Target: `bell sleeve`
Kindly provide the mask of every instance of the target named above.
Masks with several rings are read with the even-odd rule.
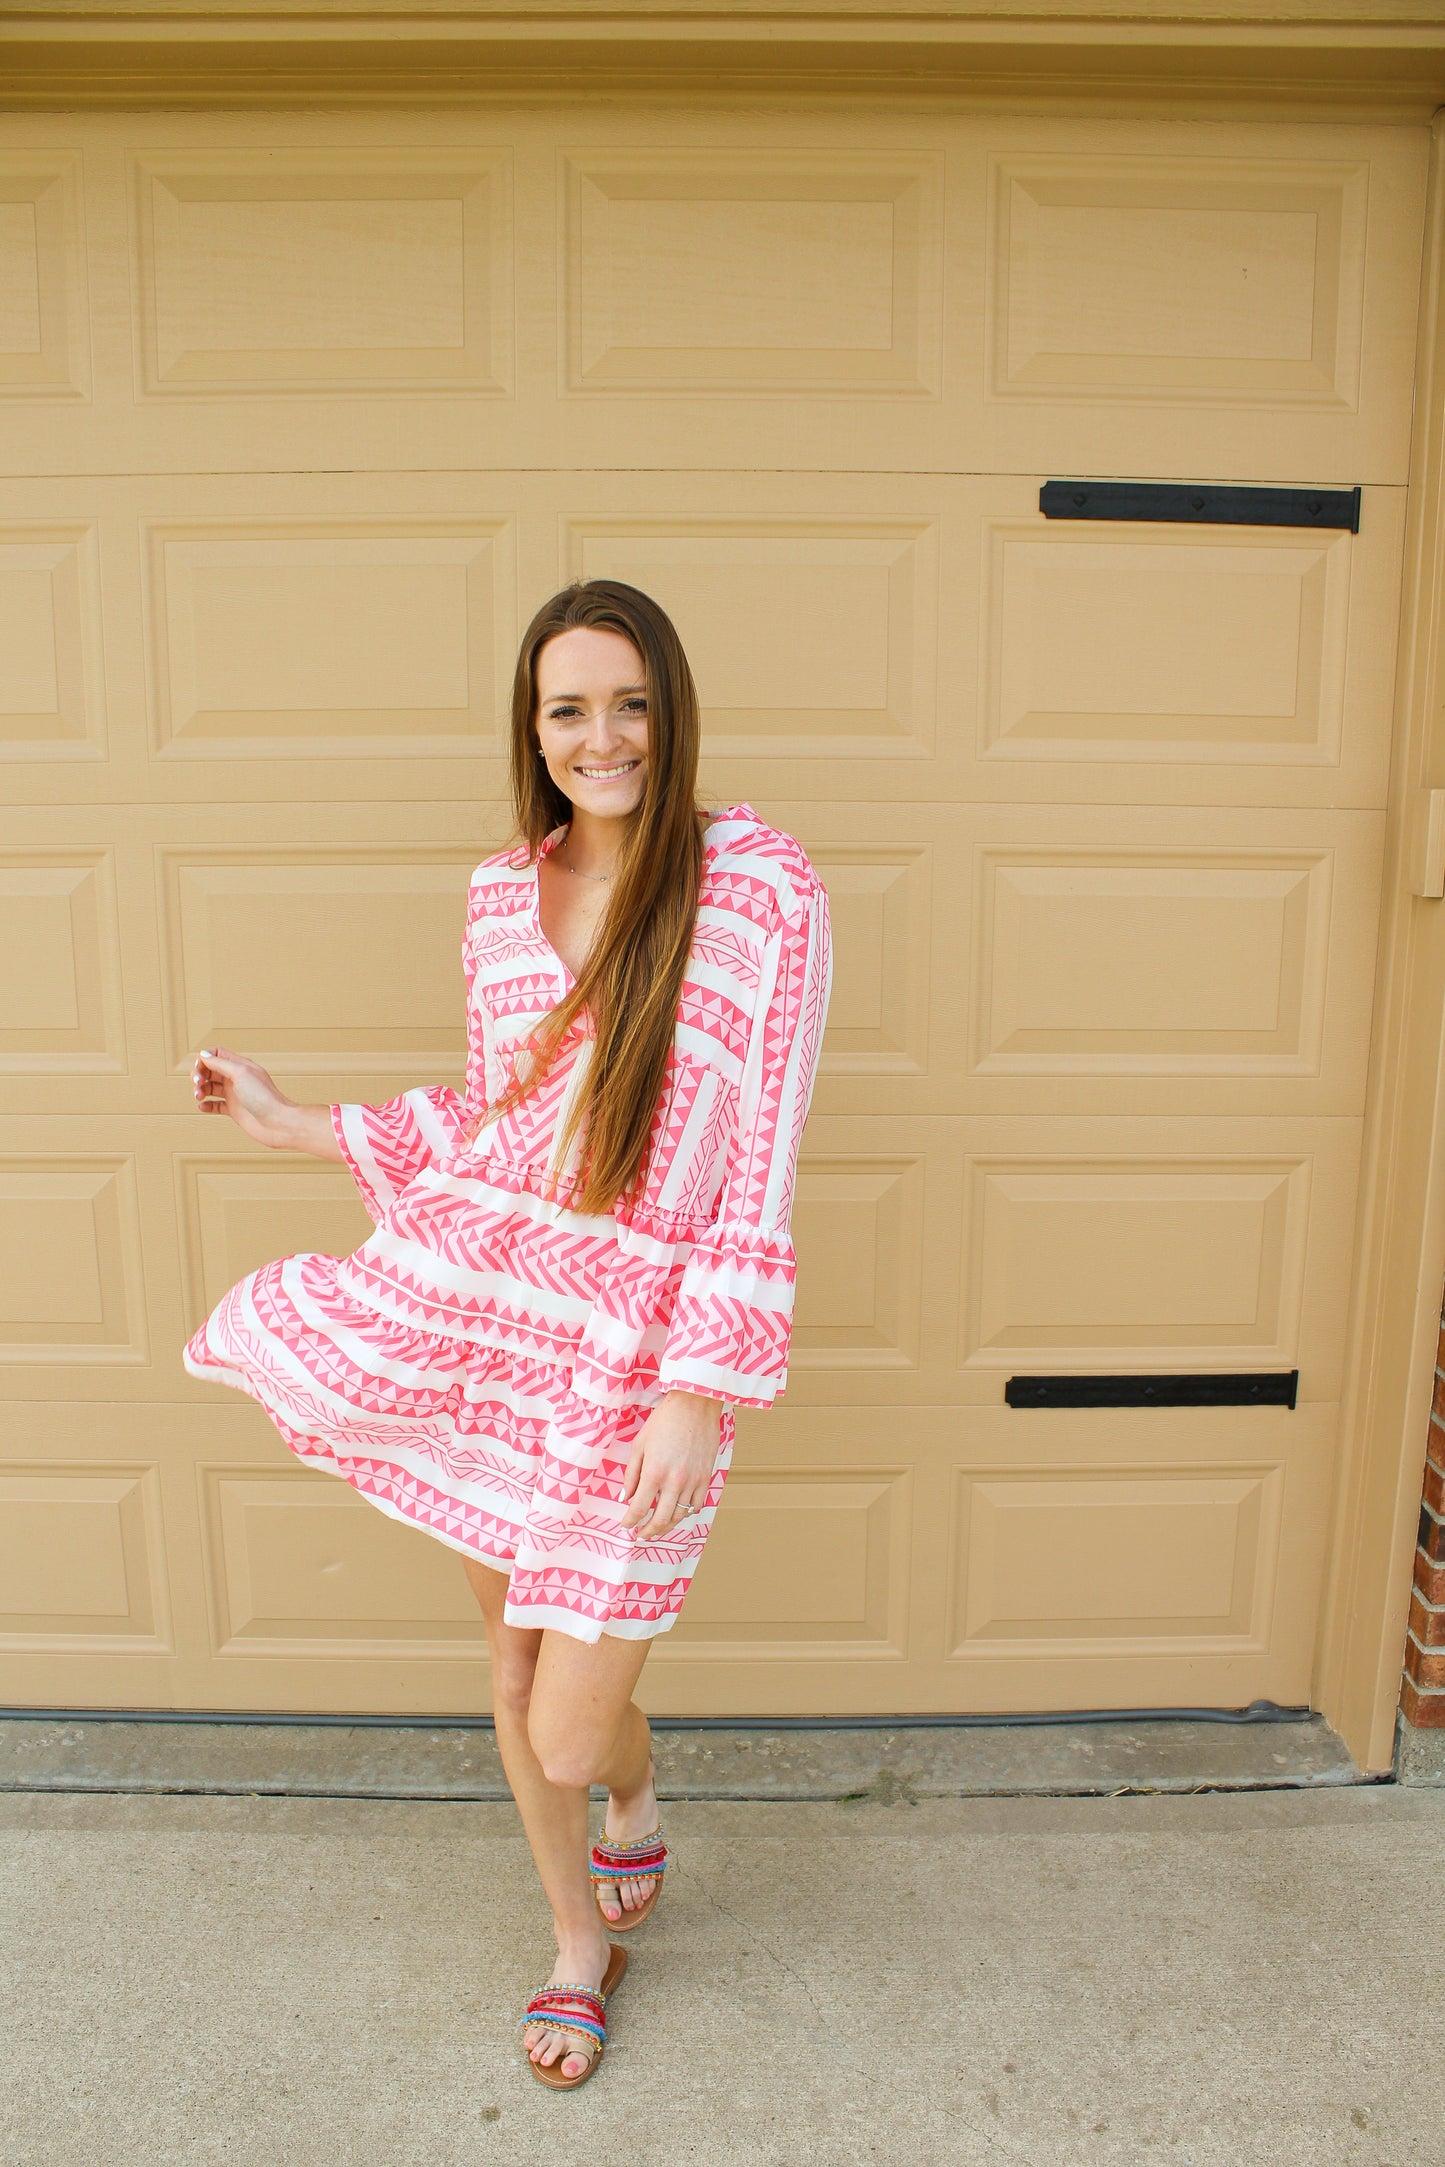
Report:
[[[757,1003],[746,1048],[735,1128],[728,1144],[716,1219],[688,1252],[658,1376],[663,1390],[682,1389],[742,1406],[768,1407],[786,1384],[796,1266],[790,1224],[799,1142],[813,1087],[831,980],[831,935],[826,893],[809,868],[807,881],[794,883],[763,946]]]
[[[406,1186],[427,1166],[460,1149],[486,1108],[483,1015],[474,990],[475,968],[472,934],[477,911],[478,889],[470,890],[467,923],[462,946],[463,969],[467,987],[467,1051],[465,1089],[461,1094],[450,1086],[415,1087],[380,1105],[333,1103],[330,1108],[332,1127],[343,1158],[373,1221],[378,1223]]]

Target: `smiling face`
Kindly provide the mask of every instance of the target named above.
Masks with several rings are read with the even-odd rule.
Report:
[[[637,810],[645,791],[648,755],[648,712],[644,661],[634,644],[619,632],[584,626],[561,632],[545,643],[536,657],[537,702],[535,728],[550,778],[583,818],[621,819]]]

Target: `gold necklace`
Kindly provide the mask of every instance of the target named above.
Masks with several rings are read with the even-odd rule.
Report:
[[[597,882],[609,882],[615,878],[615,872],[604,874],[591,874],[583,872],[571,862],[568,839],[564,838],[560,848],[568,871],[578,877]]]

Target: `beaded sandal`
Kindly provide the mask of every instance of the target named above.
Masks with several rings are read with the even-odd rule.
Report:
[[[645,1920],[657,1903],[668,1855],[661,1825],[651,1835],[629,1841],[614,1841],[605,1836],[591,1847],[589,1870],[601,1909],[600,1883],[655,1877],[657,1885],[642,1905],[630,1911],[621,1905],[620,1893],[618,1899],[621,1916],[614,1920],[602,1914],[608,1932],[630,1931]]]
[[[522,2020],[522,2029],[541,2021],[552,2029],[574,2034],[578,2044],[568,2047],[551,2066],[539,2064],[527,2054],[527,2064],[538,2081],[553,2089],[572,2089],[586,2081],[601,2061],[606,2039],[605,2003],[620,1982],[628,1964],[628,1951],[611,1945],[607,1967],[598,1990],[572,1983],[560,1983],[543,1987],[532,1996]],[[592,2049],[586,2068],[576,2076],[563,2075],[562,2064],[574,2053],[586,2052]]]

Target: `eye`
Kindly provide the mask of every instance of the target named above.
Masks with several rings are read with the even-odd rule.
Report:
[[[551,721],[563,721],[571,719],[577,715],[579,711],[575,706],[565,704],[549,708],[547,712],[547,719]]]
[[[640,713],[645,714],[647,710],[647,703],[644,696],[635,696],[624,702],[624,711],[631,713]]]

